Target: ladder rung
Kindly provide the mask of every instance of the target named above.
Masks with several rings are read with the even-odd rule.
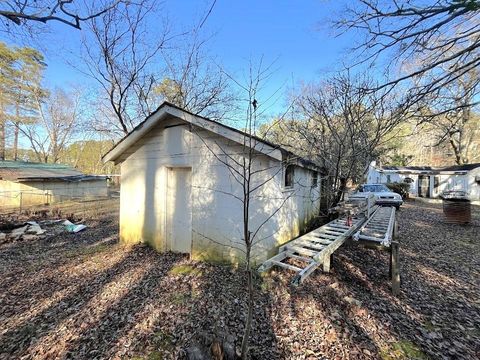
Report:
[[[343,224],[337,223],[329,223],[328,226],[325,227],[326,229],[331,228],[335,230],[335,228],[340,229],[348,230],[351,228]]]
[[[322,228],[318,230],[320,233],[324,233],[332,235],[341,235],[348,231],[347,229],[333,229],[335,230],[329,229],[324,229]]]
[[[272,260],[271,263],[275,264],[275,265],[289,269],[294,271],[297,272],[301,271],[302,269],[295,266],[278,261],[274,260]]]
[[[312,258],[304,257],[297,255],[294,254],[290,252],[287,252],[287,256],[294,259],[310,263],[313,262],[315,262]]]
[[[328,239],[333,240],[335,240],[340,236],[344,234],[340,234],[336,236],[335,235],[331,235],[323,233],[318,233],[314,234],[316,237]]]
[[[318,253],[318,252],[311,250],[305,249],[301,247],[289,245],[287,245],[287,249],[293,252],[295,252],[301,255],[305,255],[310,256],[312,257],[317,255]]]
[[[313,241],[321,244],[328,245],[332,243],[334,241],[327,239],[323,239],[317,236],[307,234],[299,238],[300,239],[304,239],[302,238],[309,240],[309,241]]]
[[[299,239],[292,241],[292,245],[299,245],[297,246],[312,248],[312,249],[320,251],[324,249],[326,247],[318,244],[313,241],[312,241],[300,238]]]

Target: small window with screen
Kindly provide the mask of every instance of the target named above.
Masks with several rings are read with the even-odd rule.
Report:
[[[287,165],[285,169],[284,178],[284,187],[287,188],[292,188],[294,184],[294,165]]]
[[[312,173],[312,182],[311,186],[313,187],[317,187],[318,185],[318,172],[314,171]]]

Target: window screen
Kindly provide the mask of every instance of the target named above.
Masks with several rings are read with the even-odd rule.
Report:
[[[314,171],[313,173],[312,171],[312,182],[311,186],[313,187],[317,187],[318,183],[318,172]]]
[[[284,186],[287,187],[293,187],[294,181],[294,165],[287,165],[285,169]]]

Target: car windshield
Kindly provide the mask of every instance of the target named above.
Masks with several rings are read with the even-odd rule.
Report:
[[[388,192],[390,191],[387,186],[386,186],[382,184],[376,184],[374,185],[364,185],[363,188],[363,192]]]

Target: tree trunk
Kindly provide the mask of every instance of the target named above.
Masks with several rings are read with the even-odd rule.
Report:
[[[0,120],[0,160],[5,160],[5,124],[4,120]]]
[[[449,141],[454,152],[456,164],[458,165],[462,165],[461,156],[461,155],[458,148],[455,143],[454,139],[450,136]]]
[[[18,158],[18,147],[19,129],[19,124],[20,123],[16,122],[14,124],[14,134],[13,153],[13,159],[15,162]]]
[[[246,268],[247,274],[247,282],[248,302],[247,317],[246,317],[244,333],[242,341],[241,350],[241,358],[244,360],[248,359],[249,341],[251,328],[253,316],[253,311],[254,301],[253,294],[254,290],[253,285],[253,276],[250,264],[250,248],[248,245],[247,250],[247,270]]]

